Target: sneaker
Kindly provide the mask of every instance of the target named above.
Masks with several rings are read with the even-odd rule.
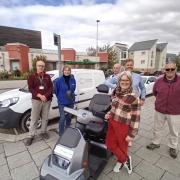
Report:
[[[128,147],[131,147],[132,146],[132,142],[131,140],[128,144]]]
[[[145,147],[148,148],[146,149],[153,150],[160,147],[160,145],[158,144],[151,143]]]
[[[49,136],[48,133],[42,133],[41,132],[40,137],[47,140],[48,138],[49,140]]]
[[[31,138],[27,138],[26,142],[25,143],[26,146],[30,146],[32,143],[34,138],[32,136]]]
[[[128,156],[128,158],[126,162],[125,161],[124,166],[127,170],[128,174],[131,174],[132,172],[132,165],[131,156]]]
[[[113,169],[113,171],[117,173],[118,172],[120,172],[120,168],[121,169],[123,164],[119,162],[117,162]]]
[[[177,153],[176,149],[172,148],[170,148],[169,151],[170,156],[175,159],[176,157],[177,159]]]

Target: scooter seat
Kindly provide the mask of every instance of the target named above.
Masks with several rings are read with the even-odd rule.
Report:
[[[105,127],[105,123],[101,122],[90,122],[86,127],[86,132],[89,134],[93,134],[99,136],[97,135],[101,135]]]

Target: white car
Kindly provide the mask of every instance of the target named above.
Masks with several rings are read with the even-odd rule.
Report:
[[[20,127],[23,131],[28,131],[28,128],[30,124],[30,117],[32,104],[31,101],[32,96],[28,89],[27,85],[26,87],[18,89],[11,90],[0,94],[0,128],[16,128]],[[84,108],[88,107],[90,101],[93,96],[93,95],[97,93],[97,89],[96,88],[99,84],[103,84],[105,80],[105,77],[103,71],[99,70],[87,69],[72,69],[72,73],[74,76],[76,80],[76,85],[75,96],[76,94],[75,102],[75,106],[77,109]],[[59,117],[59,111],[57,101],[55,94],[53,94],[52,102],[51,105],[49,113],[49,119],[53,119]],[[59,73],[58,69],[53,71],[46,72],[51,76],[51,80],[53,81],[59,77]],[[39,127],[41,123],[41,121],[40,120],[39,123]]]
[[[156,80],[156,77],[154,76],[141,76],[145,86],[146,90],[146,95],[149,95],[153,93],[153,87]]]

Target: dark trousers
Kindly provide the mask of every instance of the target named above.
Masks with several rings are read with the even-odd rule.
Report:
[[[64,108],[65,107],[73,108],[75,106],[72,104],[70,105],[59,105],[60,116],[59,125],[59,135],[61,136],[66,128],[70,126],[71,125],[71,121],[72,115],[68,113],[65,113]]]

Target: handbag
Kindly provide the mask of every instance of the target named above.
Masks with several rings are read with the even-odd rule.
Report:
[[[73,98],[73,96],[71,90],[67,90],[66,92],[66,96],[68,100],[72,100]]]

